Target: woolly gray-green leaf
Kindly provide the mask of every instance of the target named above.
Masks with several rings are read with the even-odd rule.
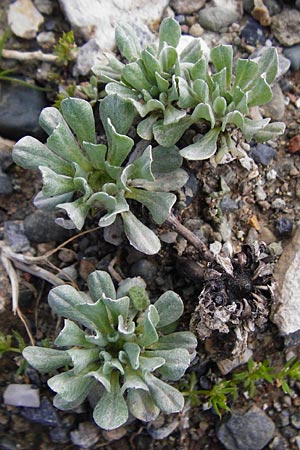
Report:
[[[153,181],[154,177],[152,171],[152,163],[153,159],[152,154],[152,147],[149,145],[144,151],[141,156],[140,156],[134,160],[133,165],[133,169],[131,174],[131,178],[141,178],[149,181]]]
[[[15,163],[27,169],[38,169],[39,166],[47,166],[55,172],[59,174],[68,175],[73,175],[74,171],[72,165],[52,152],[48,147],[36,139],[30,136],[25,136],[16,143],[13,148],[12,156]]]
[[[83,303],[76,306],[76,310],[94,324],[96,329],[100,331],[104,336],[108,335],[109,336],[113,334],[113,329],[110,323],[105,305],[101,298],[95,303]]]
[[[217,142],[220,131],[220,127],[212,129],[207,133],[198,141],[186,147],[179,152],[185,158],[189,160],[201,160],[208,159],[216,153],[217,147]]]
[[[182,377],[189,366],[190,362],[190,357],[189,353],[186,349],[180,348],[177,348],[168,350],[146,351],[144,356],[151,355],[161,357],[165,359],[165,364],[158,369],[158,373],[164,377],[164,379],[172,381],[177,381]]]
[[[186,171],[182,169],[178,169],[168,173],[156,173],[154,182],[150,182],[141,179],[133,180],[132,186],[144,188],[148,191],[152,191],[157,192],[157,191],[166,192],[175,191],[179,189],[186,184],[189,177]]]
[[[156,329],[159,319],[158,311],[156,310],[155,306],[151,305],[149,305],[149,306],[145,312],[143,322],[143,332],[141,336],[140,336],[138,340],[138,344],[141,346],[145,346],[145,347],[154,343],[158,341],[158,335]]]
[[[182,164],[182,158],[179,153],[178,147],[174,146],[168,147],[157,146],[152,149],[153,160],[152,165],[152,169],[154,174],[167,174],[180,168]]]
[[[246,118],[244,120],[244,125],[242,131],[247,141],[249,142],[256,133],[265,128],[266,125],[270,122],[269,118],[258,120],[253,120]]]
[[[165,363],[165,359],[161,357],[153,357],[149,356],[149,357],[140,356],[140,361],[139,359],[140,364],[140,368],[142,371],[143,372],[152,372],[159,368],[160,367]]]
[[[128,342],[124,344],[124,347],[123,347],[128,356],[129,362],[130,360],[131,367],[135,370],[139,368],[139,358],[141,351],[141,350],[140,346],[135,343],[131,342]]]
[[[84,224],[90,208],[83,200],[82,198],[78,198],[78,199],[72,202],[62,203],[57,205],[57,208],[60,208],[65,210],[69,217],[75,225],[78,230],[81,230]]]
[[[116,299],[116,293],[114,285],[110,276],[107,272],[98,270],[93,272],[89,275],[87,282],[90,294],[95,301],[99,300],[101,298],[108,297],[106,298]]]
[[[43,182],[43,187],[42,191],[45,196],[55,196],[66,193],[70,192],[74,192],[76,189],[73,178],[65,175],[58,174],[51,169],[45,166],[38,166],[42,174]]]
[[[233,124],[239,128],[242,129],[244,125],[244,117],[239,111],[235,110],[236,111],[229,112],[225,117],[222,123],[222,132],[224,132],[227,125],[228,124]]]
[[[213,91],[212,94],[212,101],[214,101],[217,96],[223,96],[226,94],[227,90],[226,79],[227,81],[227,72],[226,68],[223,68],[223,69],[216,73],[212,75],[212,79],[214,83],[215,87],[215,95]]]
[[[130,389],[127,395],[127,401],[129,410],[132,415],[138,419],[145,422],[149,422],[155,420],[158,415],[160,411],[158,407],[155,405],[151,396],[148,392],[140,389]]]
[[[130,99],[131,102],[141,117],[144,117],[149,113],[153,111],[162,111],[166,110],[164,104],[160,101],[156,99],[152,99],[146,102],[148,103],[144,104],[140,101],[132,100]]]
[[[105,166],[105,160],[106,156],[107,148],[104,144],[95,144],[87,142],[83,142],[83,144],[82,144],[88,158],[92,165],[94,169],[99,170],[104,170]]]
[[[164,78],[157,72],[155,74],[155,78],[157,86],[160,92],[167,92],[169,88],[169,82]]]
[[[121,83],[115,82],[111,82],[106,85],[105,90],[108,95],[118,95],[124,100],[132,100],[139,101],[140,98],[138,92],[127,86],[124,83],[120,82]]]
[[[101,217],[98,223],[99,227],[105,227],[111,225],[115,220],[117,215],[122,213],[125,212],[129,211],[129,206],[124,197],[124,193],[120,192],[115,198],[116,202],[115,206],[113,210],[108,210],[108,213]]]
[[[248,93],[248,99],[247,103],[249,107],[254,106],[259,106],[268,103],[272,98],[272,91],[270,87],[263,77],[261,76],[255,85]]]
[[[193,63],[193,64],[197,63],[202,56],[203,52],[202,51],[200,40],[196,38],[194,38],[182,51],[180,54],[180,62]]]
[[[64,118],[75,134],[80,142],[86,141],[87,142],[96,143],[95,124],[93,112],[92,108],[89,102],[82,99],[74,98],[67,98],[62,101],[60,105],[62,112]]]
[[[213,109],[218,117],[221,117],[225,115],[226,110],[226,106],[227,106],[225,98],[221,96],[220,96],[216,98],[213,103]]]
[[[108,143],[107,162],[114,166],[120,166],[124,161],[130,152],[135,142],[129,137],[118,133],[112,123],[108,117],[107,122],[107,133]]]
[[[28,346],[23,350],[22,354],[29,364],[37,370],[42,373],[47,373],[67,365],[71,363],[71,359],[67,352],[62,350],[57,350],[49,348],[45,348],[33,346]]]
[[[162,120],[157,121],[153,126],[153,132],[155,140],[161,145],[165,147],[170,147],[177,143],[187,129],[191,126],[193,122],[190,117],[185,117],[178,122],[167,125],[164,125]]]
[[[68,350],[67,351],[72,360],[74,374],[76,375],[83,371],[88,365],[95,361],[99,360],[99,348],[94,348],[87,349],[79,348],[72,348]]]
[[[117,428],[122,425],[127,421],[128,417],[128,410],[126,402],[121,392],[118,380],[112,382],[112,388],[111,392],[105,391],[102,397],[97,404],[95,408],[93,413],[93,417],[97,425],[102,428],[106,430],[111,430]]]
[[[147,75],[147,77],[152,84],[156,84],[156,77],[155,72],[159,73],[161,72],[161,68],[160,64],[158,60],[149,50],[150,49],[145,49],[142,53],[142,61],[144,65],[144,69]]]
[[[160,242],[157,236],[147,227],[141,222],[129,211],[121,213],[124,225],[124,231],[130,243],[134,248],[143,253],[150,255],[158,253],[161,247]]]
[[[176,48],[179,42],[181,36],[181,32],[180,25],[173,18],[169,17],[170,18],[165,18],[162,22],[160,26],[159,33],[159,50],[160,50],[164,47],[164,43],[165,43],[175,48]]]
[[[87,378],[92,377],[100,383],[102,384],[105,389],[109,392],[111,391],[111,385],[110,378],[109,376],[104,374],[102,368],[99,369],[95,371],[91,371],[89,372],[84,376]]]
[[[191,117],[194,122],[204,119],[209,122],[210,122],[211,126],[211,128],[214,128],[215,124],[215,119],[213,111],[211,107],[208,103],[199,103],[194,110],[191,116]]]
[[[153,113],[139,123],[137,127],[137,132],[138,134],[142,139],[149,140],[149,141],[153,139],[153,127],[154,123],[158,120],[158,117],[156,113]]]
[[[184,403],[184,398],[182,394],[178,390],[157,378],[150,373],[144,372],[144,379],[149,389],[155,404],[164,412],[168,413],[172,413],[179,412],[183,409]]]
[[[202,103],[207,103],[209,99],[209,89],[208,85],[205,81],[201,79],[197,79],[193,84],[193,90],[196,95],[198,101]]]
[[[69,371],[56,375],[48,380],[48,384],[51,389],[55,392],[59,394],[62,398],[68,402],[72,402],[87,396],[94,381],[93,379],[87,379],[81,374],[76,375],[73,370],[69,370]]]
[[[279,135],[283,134],[285,130],[286,125],[282,122],[274,122],[268,124],[262,129],[256,132],[253,137],[258,142],[265,142],[272,139],[276,138]]]
[[[173,124],[178,122],[186,116],[186,111],[176,108],[171,104],[169,104],[166,108],[165,110],[163,122],[164,126],[166,125]]]
[[[160,337],[158,342],[152,344],[150,348],[156,350],[169,350],[177,348],[185,348],[191,354],[193,354],[197,345],[197,340],[194,334],[188,331],[179,331],[181,332],[176,332],[165,335]]]
[[[66,126],[66,123],[62,115],[58,109],[54,107],[47,107],[42,110],[39,117],[39,124],[44,131],[49,135],[56,129],[58,125],[62,124],[62,125]]]
[[[130,62],[135,60],[139,58],[142,50],[137,36],[133,29],[133,27],[128,24],[122,24],[116,27],[115,36],[117,46],[123,56]]]
[[[159,61],[162,68],[163,72],[169,73],[176,61],[178,56],[175,48],[171,46],[164,46],[159,55]]]
[[[269,84],[273,82],[277,75],[278,71],[278,55],[277,50],[273,47],[271,47],[264,50],[258,62],[258,74],[264,75],[265,80]]]
[[[185,109],[190,108],[196,106],[197,102],[192,89],[184,78],[180,77],[177,77],[178,87],[179,92],[178,107]]]
[[[41,191],[34,197],[33,202],[34,206],[39,209],[49,210],[53,210],[59,204],[63,202],[67,202],[70,201],[73,195],[73,192],[59,195],[51,197],[47,197],[43,195],[42,191]]]
[[[184,306],[183,308],[183,303],[179,295],[172,291],[167,291],[160,296],[158,300],[154,304],[154,305],[158,312],[159,316],[159,321],[156,328],[161,328],[166,326],[178,320],[181,316],[183,312]]]
[[[117,299],[115,299],[108,297],[103,298],[103,302],[106,306],[109,311],[110,314],[115,325],[119,324],[118,323],[118,317],[121,316],[126,320],[128,313],[130,300],[129,297],[125,296]]]
[[[232,70],[233,52],[232,46],[230,45],[219,45],[219,46],[212,48],[210,53],[210,57],[213,63],[217,70],[217,71],[221,71],[224,68],[226,68],[226,85],[228,89],[230,86]]]
[[[85,333],[82,329],[71,320],[65,319],[64,322],[64,327],[57,337],[54,342],[56,346],[64,347],[71,346],[89,346],[86,340]]]
[[[246,93],[250,88],[254,81],[257,77],[258,70],[258,66],[257,62],[247,59],[241,59],[241,58],[237,60],[235,70],[235,79],[233,87],[233,91],[237,86]]]
[[[128,131],[136,114],[135,110],[131,103],[127,100],[116,94],[112,94],[105,97],[100,103],[100,117],[104,127],[107,133],[107,119],[109,118],[117,133],[126,134]]]
[[[127,64],[124,68],[122,72],[122,80],[127,84],[138,91],[142,91],[144,89],[150,90],[151,86],[145,75],[145,74],[140,66],[137,62],[133,62],[128,64]]]
[[[176,197],[174,194],[165,192],[148,192],[144,190],[132,188],[130,192],[127,196],[143,204],[149,210],[154,221],[159,225],[160,225],[165,221],[169,214],[173,206],[176,201]]]

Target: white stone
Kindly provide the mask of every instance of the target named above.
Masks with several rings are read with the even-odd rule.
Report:
[[[43,14],[50,15],[53,11],[53,5],[54,7],[52,0],[34,0],[34,3],[38,10]]]
[[[271,319],[278,327],[281,334],[286,335],[300,330],[300,228],[298,228],[292,241],[284,250],[275,268],[274,277],[277,284],[274,302],[271,313]]]
[[[98,43],[102,50],[111,51],[115,48],[115,28],[121,22],[133,22],[138,25],[143,23],[148,25],[156,21],[161,19],[164,9],[168,4],[169,0],[157,0],[153,3],[146,0],[59,0],[60,5],[72,27],[75,31],[80,33],[87,39],[94,38]]]
[[[87,75],[93,66],[98,63],[105,65],[107,64],[107,60],[103,54],[101,48],[98,43],[96,39],[90,39],[87,43],[80,47],[78,54],[77,53],[76,63],[73,70],[73,76],[83,75]]]
[[[40,406],[40,400],[39,389],[33,389],[32,385],[20,384],[9,384],[3,394],[4,404],[9,405],[21,407],[33,407],[35,408]]]
[[[7,13],[9,26],[14,34],[19,37],[25,39],[33,39],[35,38],[39,28],[43,23],[44,19],[40,12],[36,9],[31,0],[17,0],[16,2],[10,5]]]

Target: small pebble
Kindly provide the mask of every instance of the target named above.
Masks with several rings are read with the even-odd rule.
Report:
[[[291,154],[297,153],[300,149],[300,134],[296,135],[289,140],[289,150]]]
[[[34,389],[33,385],[19,384],[9,384],[3,394],[4,404],[9,405],[16,406],[20,406],[32,408],[38,408],[40,405],[40,400],[39,389]]]
[[[264,44],[266,40],[266,38],[263,32],[263,29],[261,25],[255,20],[251,17],[249,17],[246,23],[246,24],[241,31],[240,36],[248,44],[256,47],[257,44]]]
[[[157,272],[157,268],[156,264],[155,264],[149,260],[144,258],[143,258],[133,264],[130,271],[130,275],[134,277],[136,276],[140,276],[148,283],[154,280],[156,276]]]
[[[13,187],[10,179],[8,175],[4,173],[1,172],[1,169],[0,172],[0,195],[8,195],[12,194],[13,190]]]
[[[52,32],[42,32],[38,34],[36,39],[38,43],[42,48],[47,50],[52,48],[54,46],[56,42],[56,38],[54,33]]]
[[[41,401],[40,406],[35,408],[23,408],[22,413],[21,411],[22,416],[33,422],[41,424],[45,426],[49,426],[51,427],[59,425],[59,419],[56,410],[50,401],[44,396]]]
[[[84,449],[90,449],[93,445],[97,443],[100,437],[100,432],[99,428],[95,425],[89,422],[83,422],[79,424],[78,429],[71,432],[70,434],[71,440],[73,444],[80,447]]]
[[[199,23],[196,23],[191,26],[189,31],[191,36],[198,37],[202,36],[205,30],[203,29]]]
[[[166,243],[171,244],[175,242],[177,238],[178,234],[175,232],[169,231],[171,232],[162,233],[159,237],[161,241]]]
[[[297,413],[292,414],[290,420],[291,418],[291,423],[294,428],[299,429],[300,429],[300,412],[295,412]]]
[[[126,428],[124,427],[119,427],[113,430],[103,430],[102,433],[103,437],[108,441],[110,442],[121,439],[123,437],[127,434]]]
[[[285,200],[280,198],[276,198],[272,203],[272,207],[275,209],[279,210],[283,210],[286,206],[286,204]]]
[[[294,70],[299,70],[300,68],[300,44],[298,44],[291,47],[288,47],[284,48],[284,55],[290,60],[291,64],[291,69]]]
[[[274,225],[275,233],[275,234],[279,239],[284,238],[290,237],[292,234],[293,228],[293,224],[291,220],[287,218],[284,217],[276,220]]]
[[[13,251],[18,252],[27,252],[30,248],[30,244],[24,230],[24,225],[22,221],[4,221],[4,236],[7,243]]]
[[[250,155],[257,164],[260,163],[264,166],[267,166],[272,160],[275,156],[277,152],[271,147],[265,144],[257,144],[257,146],[253,147],[250,152]]]

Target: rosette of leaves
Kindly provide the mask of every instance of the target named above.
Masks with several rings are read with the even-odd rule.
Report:
[[[285,126],[282,122],[270,123],[270,119],[252,120],[248,116],[250,107],[263,105],[272,99],[271,84],[277,75],[278,67],[278,57],[275,48],[266,49],[258,61],[247,59],[238,59],[233,76],[233,50],[231,45],[219,45],[211,50],[210,57],[212,64],[212,69],[207,59],[203,54],[199,40],[195,39],[178,55],[176,48],[181,36],[180,26],[173,18],[163,19],[159,33],[159,44],[142,49],[132,29],[123,25],[116,29],[116,41],[121,54],[129,61],[126,65],[112,55],[108,55],[109,66],[95,66],[93,70],[102,82],[107,83],[105,90],[107,94],[117,94],[131,102],[141,117],[148,116],[140,122],[137,128],[138,135],[146,139],[154,139],[162,146],[174,145],[188,128],[199,121],[207,125],[208,131],[201,139],[181,150],[181,155],[190,160],[200,160],[209,158],[218,151],[217,159],[221,159],[224,154],[234,149],[235,145],[231,135],[234,128],[240,129],[248,142],[253,138],[258,142],[264,142],[284,132]]]
[[[101,271],[94,271],[88,278],[90,296],[67,285],[57,287],[51,290],[48,298],[49,304],[55,313],[66,318],[63,329],[55,340],[55,345],[63,349],[44,348],[31,346],[23,350],[23,356],[34,368],[43,373],[50,373],[61,368],[67,369],[51,377],[48,381],[50,388],[57,393],[54,399],[54,405],[61,410],[71,409],[81,404],[89,394],[95,397],[97,384],[102,385],[102,393],[92,415],[99,427],[110,430],[119,427],[127,421],[129,413],[143,421],[155,420],[160,411],[172,413],[181,411],[184,405],[183,395],[166,381],[176,381],[183,376],[193,357],[197,343],[195,336],[189,331],[175,332],[176,324],[183,311],[183,303],[180,297],[172,291],[168,291],[161,295],[155,303],[151,305],[142,278],[125,279],[116,291],[108,273]]]
[[[110,96],[101,101],[100,114],[107,137],[107,145],[96,142],[95,124],[92,107],[86,100],[71,98],[61,101],[61,113],[53,107],[45,108],[40,115],[40,125],[50,135],[45,144],[30,136],[25,137],[16,143],[13,150],[13,160],[24,168],[40,169],[43,179],[43,188],[35,200],[35,206],[42,208],[61,208],[68,214],[70,221],[60,219],[59,223],[66,227],[82,229],[88,213],[99,209],[107,212],[100,217],[99,226],[106,227],[113,224],[118,214],[122,217],[125,233],[131,244],[140,251],[147,254],[157,253],[160,248],[160,241],[153,231],[141,222],[131,211],[129,202],[133,200],[142,204],[149,210],[154,221],[159,225],[164,222],[176,200],[175,194],[169,192],[183,186],[187,180],[187,173],[179,168],[182,162],[176,147],[169,147],[164,153],[164,160],[161,159],[161,147],[152,149],[150,145],[140,154],[133,149],[134,140],[125,135],[130,127],[134,113],[132,106],[117,96]]]

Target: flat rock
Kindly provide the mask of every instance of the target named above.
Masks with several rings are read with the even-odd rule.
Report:
[[[32,385],[20,384],[9,384],[3,394],[3,400],[6,405],[19,406],[34,408],[40,407],[39,389],[35,389]]]
[[[170,5],[176,12],[178,14],[191,14],[195,12],[200,10],[204,5],[205,4],[205,0],[171,0]]]
[[[285,98],[278,83],[277,83],[272,87],[272,91],[273,97],[271,101],[261,107],[263,111],[265,117],[269,117],[273,120],[275,121],[279,121],[284,118],[285,110]]]
[[[9,25],[13,33],[17,36],[24,39],[33,39],[35,38],[39,28],[44,22],[44,18],[36,8],[31,0],[18,0],[9,6],[7,16]]]
[[[70,231],[63,228],[55,223],[56,215],[52,212],[39,210],[27,216],[24,220],[24,225],[25,233],[28,238],[31,242],[44,243],[53,241],[57,242],[61,242],[67,239],[71,236]]]
[[[299,227],[292,240],[284,250],[275,268],[274,277],[277,284],[275,295],[274,304],[271,313],[271,319],[278,327],[281,334],[286,335],[296,332],[300,330],[300,253],[300,229]]]
[[[86,39],[94,38],[100,46],[102,50],[113,50],[115,46],[115,28],[118,23],[123,22],[130,22],[134,19],[135,24],[150,24],[161,19],[164,9],[168,4],[169,0],[158,0],[154,2],[150,2],[147,0],[121,0],[117,2],[112,2],[109,0],[59,0],[60,5],[67,19],[70,23],[74,31],[78,32]]]
[[[4,221],[4,235],[6,242],[11,249],[15,252],[20,252],[20,253],[28,251],[30,248],[30,244],[28,239],[25,234],[24,226],[23,221],[19,221],[15,220],[16,221]]]
[[[205,29],[213,31],[218,31],[222,29],[227,27],[233,23],[240,20],[242,16],[242,2],[239,0],[212,0],[204,9],[200,10],[199,15],[199,22],[201,26]]]
[[[79,446],[84,449],[90,448],[97,443],[100,437],[100,432],[99,428],[95,425],[89,422],[83,422],[79,424],[78,428],[70,433],[71,440],[74,445]]]
[[[0,170],[0,195],[10,195],[13,191],[13,187],[10,179],[8,175],[4,173]]]
[[[299,70],[300,68],[300,44],[284,49],[284,54],[290,61],[292,70]]]
[[[4,81],[0,81],[0,135],[9,139],[17,140],[26,135],[31,135],[37,138],[42,138],[44,134],[38,123],[39,116],[42,109],[47,105],[46,95],[42,92],[26,86],[22,86],[16,83],[11,83]]]
[[[43,397],[39,406],[35,408],[29,408],[27,407],[22,409],[21,415],[26,418],[32,422],[41,424],[47,426],[59,426],[59,421],[57,413],[54,407],[50,401],[45,397]],[[22,405],[25,406],[27,405]]]
[[[282,45],[287,46],[292,46],[296,44],[300,43],[299,22],[300,24],[300,11],[296,10],[297,9],[284,8],[282,12],[273,16],[272,19],[271,30],[274,36]]]
[[[262,410],[255,406],[254,406],[244,414],[233,413],[228,421],[222,424],[217,431],[217,436],[227,450],[262,450],[273,437],[275,430],[275,425],[273,422]]]

